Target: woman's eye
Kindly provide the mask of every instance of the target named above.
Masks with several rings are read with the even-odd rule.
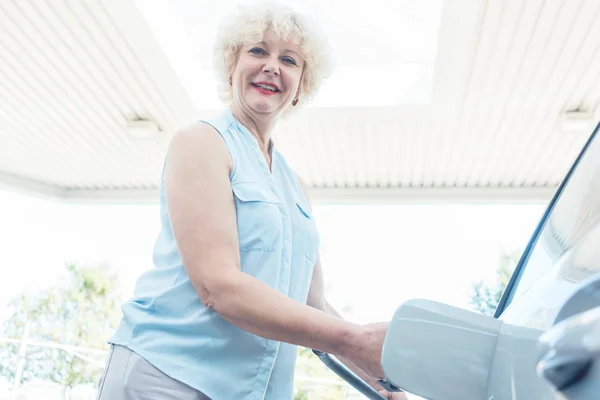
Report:
[[[290,57],[283,57],[282,60],[286,63],[293,65],[296,65],[296,63],[294,59]]]
[[[265,55],[266,53],[262,48],[258,48],[254,47],[256,48],[252,48],[249,52],[256,55]]]

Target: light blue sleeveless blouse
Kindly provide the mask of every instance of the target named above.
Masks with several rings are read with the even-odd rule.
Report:
[[[234,326],[203,305],[193,287],[183,266],[170,225],[164,190],[161,179],[160,190],[160,214],[162,226],[154,248],[154,268],[142,275],[137,282],[134,294],[122,307],[123,317],[119,327],[109,342],[130,348],[166,374],[202,392],[214,400],[271,399],[284,400],[293,398],[293,380],[297,346],[258,337]],[[312,211],[295,174],[274,147],[272,155],[272,173],[268,168],[256,140],[228,109],[218,118],[208,121],[221,135],[233,159],[233,168],[230,177],[236,209],[242,271],[262,281],[287,296],[302,303],[306,302],[319,245],[319,240]]]

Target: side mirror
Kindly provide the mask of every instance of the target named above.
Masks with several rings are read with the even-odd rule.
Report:
[[[549,384],[555,392],[561,392],[561,398],[567,399],[582,398],[595,398],[600,391],[600,369],[597,364],[600,359],[600,342],[597,338],[600,328],[600,274],[596,274],[587,280],[581,282],[568,299],[561,307],[554,322],[554,326],[540,336],[537,347],[538,355],[537,374]]]
[[[486,398],[488,375],[493,359],[497,338],[503,322],[493,318],[440,303],[426,300],[411,300],[398,307],[390,324],[384,343],[382,357],[382,366],[387,381],[403,390],[431,400],[457,400]]]

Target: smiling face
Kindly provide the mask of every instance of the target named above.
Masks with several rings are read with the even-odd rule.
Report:
[[[288,41],[281,40],[271,33],[265,33],[261,42],[248,44],[241,47],[236,65],[232,74],[233,96],[234,104],[247,112],[265,114],[278,114],[285,110],[299,94],[300,85],[304,63],[300,46]]]

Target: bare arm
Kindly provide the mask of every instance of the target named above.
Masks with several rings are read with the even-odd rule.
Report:
[[[348,347],[360,343],[364,353],[369,352],[369,343],[377,344],[380,335],[369,328],[348,322],[288,298],[264,283],[241,271],[240,265],[235,206],[229,179],[232,163],[230,156],[222,140],[212,127],[199,123],[174,135],[170,146],[164,175],[167,204],[174,234],[185,268],[203,304],[213,309],[229,322],[245,330],[268,339],[291,343],[341,356],[348,352],[354,354],[362,350]]]
[[[309,306],[319,309],[331,315],[342,319],[342,317],[327,301],[325,297],[323,272],[320,259],[317,259],[314,270],[307,302]],[[381,375],[374,376],[366,372],[348,358],[343,356],[338,355],[337,358],[347,367],[383,396],[387,399],[392,400],[408,400],[406,393],[394,393],[388,392],[381,386],[377,380]],[[381,352],[378,352],[378,361],[381,356]]]
[[[316,308],[338,318],[342,319],[342,317],[326,300],[324,288],[324,280],[322,266],[319,258],[316,263],[314,269],[313,276],[307,302],[309,306]],[[382,388],[375,378],[366,373],[349,359],[343,356],[337,356],[340,361],[372,387],[378,390],[382,390]]]
[[[307,305],[308,305],[324,312],[330,315],[343,320],[343,318],[326,299],[325,294],[323,269],[319,256],[315,264],[307,301]],[[337,355],[337,358],[347,367],[376,390],[382,390],[382,386],[378,383],[376,378],[371,376],[359,367],[348,358],[341,355]],[[308,190],[306,185],[299,176],[298,179],[306,196],[308,199]]]

